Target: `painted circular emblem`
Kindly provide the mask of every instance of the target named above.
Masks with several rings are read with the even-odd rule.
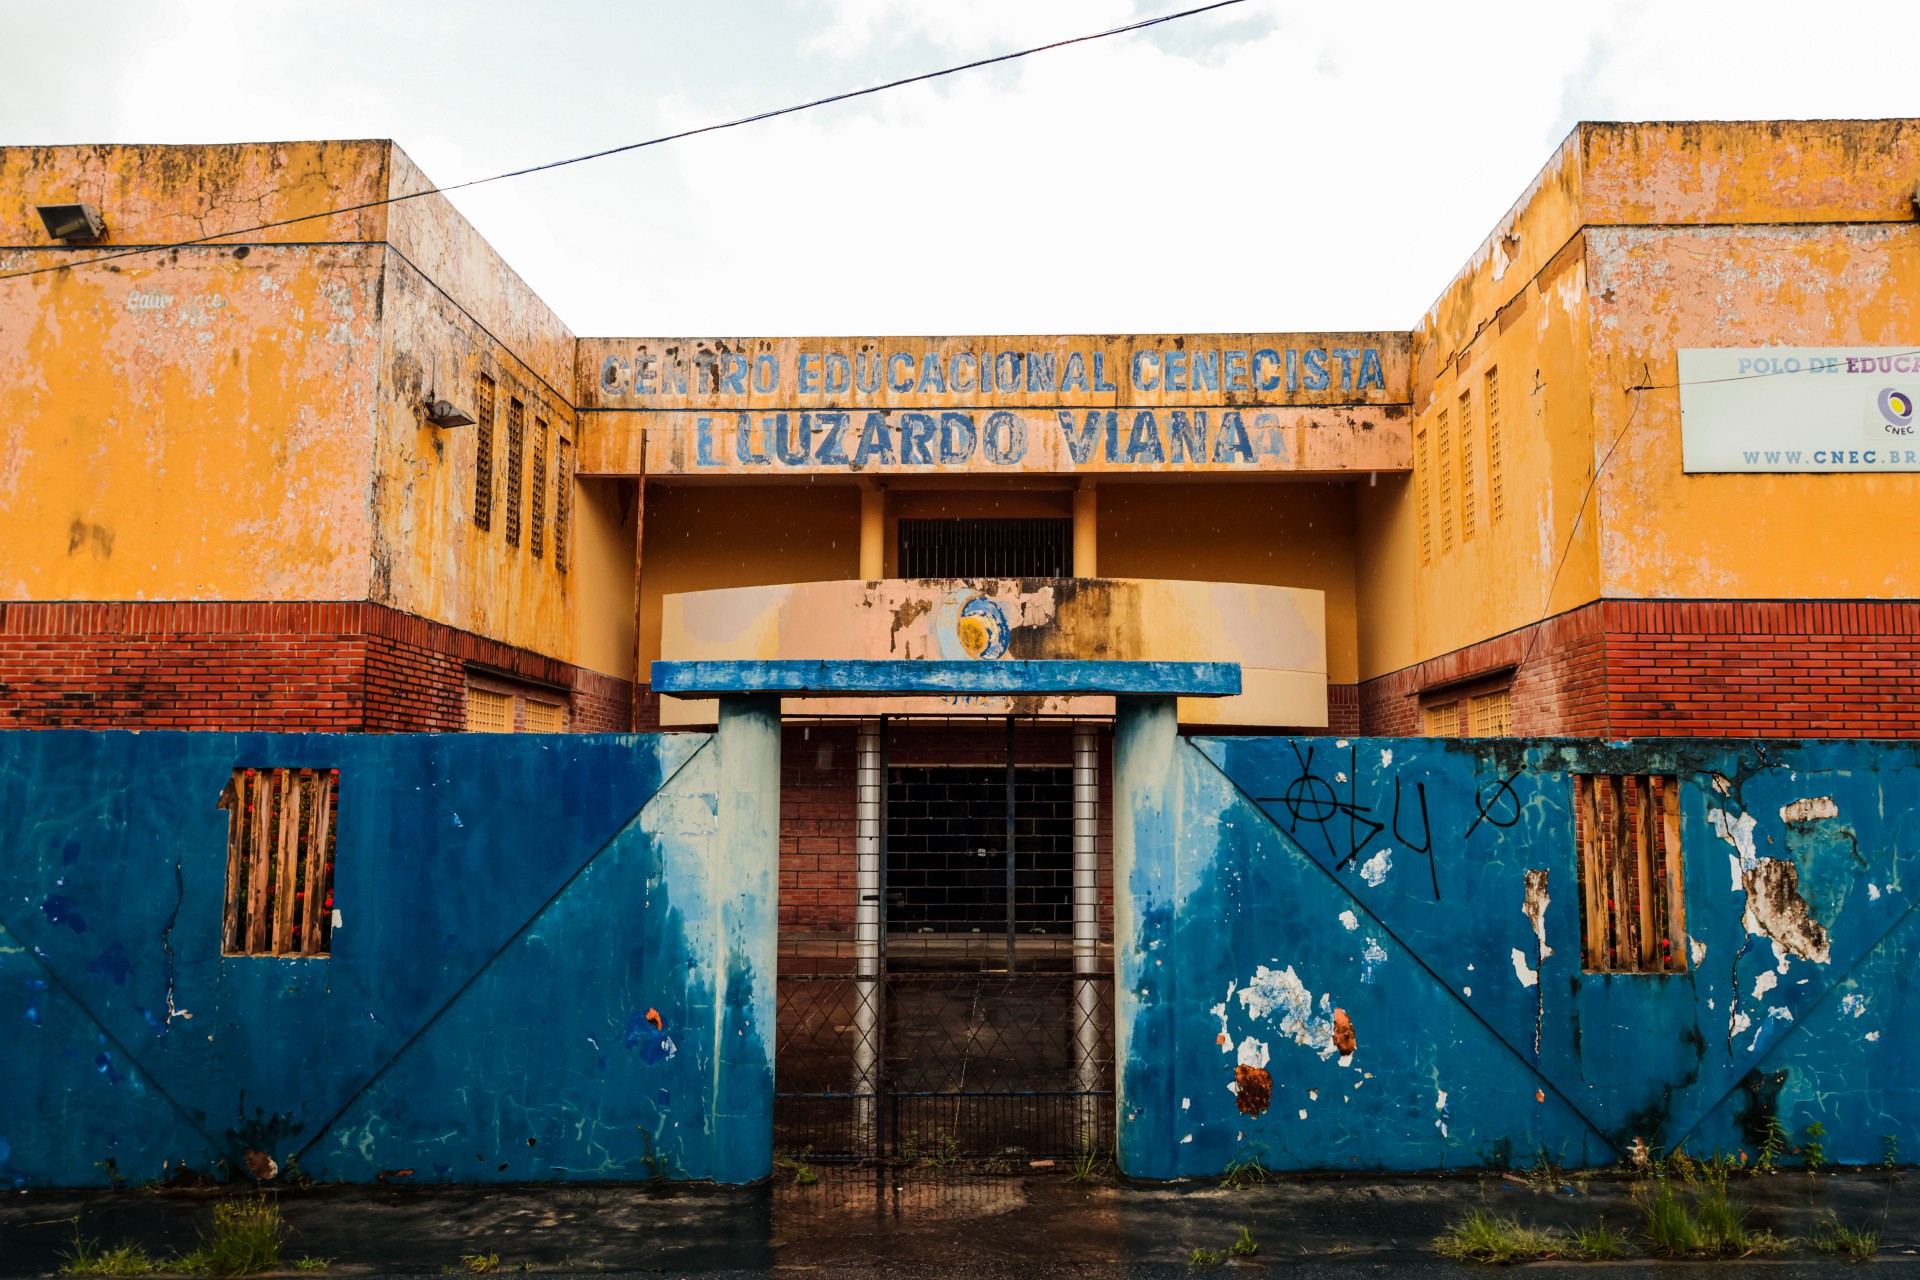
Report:
[[[986,596],[974,596],[961,607],[956,625],[957,638],[965,652],[973,658],[997,659],[1006,652],[1010,631],[1006,615],[998,603]]]
[[[1915,409],[1913,397],[1905,392],[1895,388],[1885,388],[1878,395],[1878,409],[1890,425],[1900,427],[1910,426],[1913,421]]]

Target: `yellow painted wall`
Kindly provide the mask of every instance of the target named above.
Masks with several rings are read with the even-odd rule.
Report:
[[[641,660],[649,664],[659,658],[662,595],[706,589],[854,578],[857,574],[859,543],[859,490],[847,485],[763,486],[654,485],[646,486],[641,585]]]
[[[377,238],[385,222],[376,210],[251,234],[250,243],[145,255],[84,269],[0,280],[0,598],[54,600],[334,600],[367,598],[372,540],[368,507],[380,337],[381,249],[364,243],[293,245],[287,241]],[[369,197],[384,187],[383,144],[328,143],[236,147],[76,147],[0,149],[0,243],[47,247],[0,250],[0,273],[307,213]],[[110,229],[100,246],[73,248],[50,242],[32,206],[79,198],[97,205]]]
[[[1353,502],[1348,483],[1285,482],[1234,484],[1113,484],[1099,488],[1098,567],[1103,577],[1224,581],[1306,588],[1325,592],[1328,681],[1340,685],[1358,679]]]
[[[577,483],[578,552],[574,562],[572,598],[575,610],[575,660],[580,666],[625,679],[635,678],[635,558],[639,512],[635,481],[583,479]]]

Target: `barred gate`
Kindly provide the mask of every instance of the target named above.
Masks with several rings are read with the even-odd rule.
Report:
[[[776,1067],[776,1150],[817,1159],[947,1163],[959,1159],[1071,1157],[1083,1151],[1111,1151],[1113,1139],[1112,973],[971,969],[891,970],[872,980],[842,974],[781,976]]]

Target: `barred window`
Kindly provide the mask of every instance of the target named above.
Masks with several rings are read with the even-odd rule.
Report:
[[[330,946],[338,790],[338,770],[236,768],[217,805],[230,813],[222,952],[232,956],[327,956]]]
[[[1484,399],[1488,441],[1487,454],[1489,510],[1490,521],[1497,523],[1504,515],[1503,474],[1503,444],[1501,428],[1498,371],[1495,367],[1487,370],[1484,379]]]
[[[1481,737],[1509,736],[1512,730],[1510,695],[1508,690],[1502,689],[1471,697],[1469,701],[1470,736]]]
[[[1584,969],[1589,972],[1648,973],[1684,973],[1688,963],[1681,872],[1677,777],[1662,775],[1577,775],[1573,777]]]
[[[1429,737],[1460,737],[1460,703],[1456,700],[1426,707],[1423,713],[1425,734]]]
[[[514,731],[513,696],[500,692],[470,686],[467,691],[466,730],[472,732],[510,733]]]
[[[567,726],[565,708],[559,704],[528,698],[525,702],[525,731],[532,733],[554,733],[563,732]]]
[[[553,534],[553,559],[555,570],[564,574],[567,569],[567,540],[569,528],[572,488],[570,443],[563,436],[555,439],[555,480]]]
[[[531,554],[538,559],[544,552],[549,425],[544,419],[536,417],[531,464],[531,502],[529,538]]]
[[[490,377],[483,375],[477,380],[475,437],[476,443],[475,482],[473,502],[473,523],[481,530],[490,530],[492,510],[495,385]]]
[[[507,423],[506,538],[508,545],[518,547],[521,542],[522,488],[524,452],[524,405],[516,398],[510,398]]]

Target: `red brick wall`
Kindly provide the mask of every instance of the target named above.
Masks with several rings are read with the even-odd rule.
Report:
[[[1920,705],[1910,673],[1920,661],[1920,601],[1838,602],[1601,601],[1361,685],[1361,733],[1404,736],[1421,734],[1420,705],[1463,692],[1511,677],[1513,732],[1523,736],[1920,737]]]
[[[467,663],[485,667],[491,674],[570,690],[575,730],[624,729],[632,716],[628,683],[376,605],[355,603],[0,603],[0,727],[154,728],[296,731],[457,731],[463,727]]]

